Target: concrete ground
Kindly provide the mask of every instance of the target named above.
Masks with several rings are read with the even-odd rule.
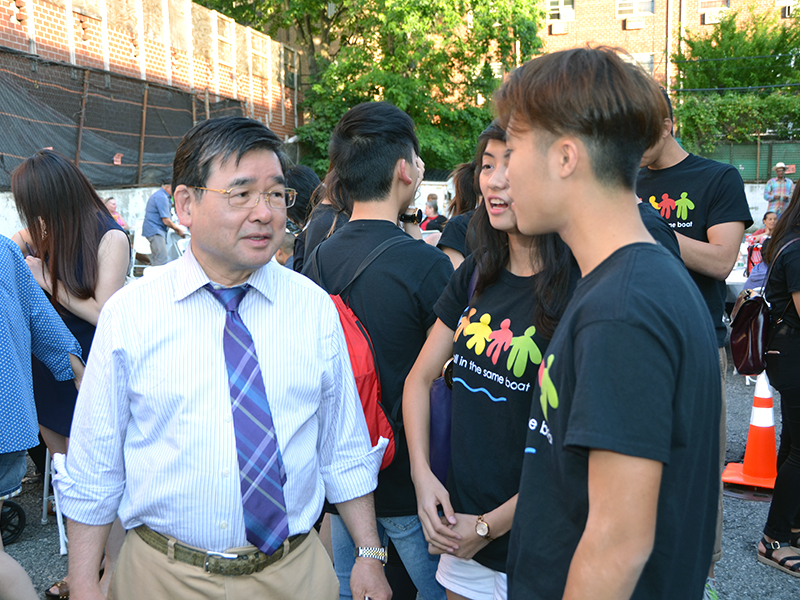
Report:
[[[724,501],[724,529],[723,546],[724,556],[716,568],[720,598],[727,600],[763,599],[778,600],[792,600],[800,598],[800,580],[757,562],[755,545],[760,538],[769,507],[769,502],[746,500],[725,496]],[[7,548],[9,554],[18,560],[29,573],[38,592],[42,595],[48,586],[65,575],[67,571],[67,556],[59,556],[59,545],[55,518],[51,516],[48,525],[41,525],[41,482],[32,478],[24,484],[22,495],[14,500],[24,507],[28,522],[21,539]],[[728,418],[728,461],[739,462],[743,460],[755,385],[746,386],[744,377],[734,374],[729,366],[727,386]],[[780,410],[775,410],[775,416],[778,432],[780,427]],[[775,406],[779,406],[779,399],[775,397]],[[691,544],[692,540],[687,538],[686,543]],[[32,475],[32,466],[28,473]]]

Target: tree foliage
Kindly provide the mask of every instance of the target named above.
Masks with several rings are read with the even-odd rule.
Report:
[[[707,36],[688,32],[684,40],[685,50],[672,56],[678,69],[678,92],[675,112],[684,145],[692,151],[711,151],[721,142],[751,142],[760,135],[767,134],[774,139],[794,139],[800,131],[800,27],[792,20],[785,24],[779,22],[775,15],[757,13],[751,8],[747,13],[728,12]]]
[[[446,169],[471,158],[477,136],[492,118],[489,101],[500,80],[500,75],[533,56],[542,44],[536,34],[543,15],[536,0],[500,0],[490,3],[467,0],[349,0],[344,4],[329,4],[318,0],[268,1],[246,5],[223,0],[207,0],[206,5],[273,35],[280,29],[292,28],[309,59],[309,74],[302,107],[309,118],[297,132],[307,151],[303,161],[322,173],[327,169],[327,146],[333,127],[347,110],[362,101],[387,100],[408,113],[416,123],[422,156],[428,167]]]

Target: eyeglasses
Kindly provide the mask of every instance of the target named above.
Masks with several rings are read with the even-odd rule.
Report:
[[[289,188],[280,188],[266,192],[260,192],[253,190],[242,188],[235,188],[228,190],[206,188],[197,186],[191,186],[195,189],[216,192],[226,195],[229,205],[236,208],[251,208],[256,207],[260,200],[264,199],[271,208],[278,209],[285,209],[294,206],[297,193],[296,190]]]

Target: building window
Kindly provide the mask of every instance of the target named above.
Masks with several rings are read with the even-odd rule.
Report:
[[[296,67],[297,63],[296,58],[296,51],[284,45],[284,72],[285,76],[284,81],[284,86],[291,88],[295,88],[296,84]]]
[[[621,18],[636,16],[654,15],[654,0],[617,0],[617,16]]]
[[[730,4],[730,0],[700,0],[699,4],[700,12],[704,12],[706,9],[719,8],[729,8]]]
[[[234,63],[233,49],[234,29],[235,25],[233,20],[218,14],[217,16],[218,61],[222,64],[232,67]]]
[[[654,54],[642,53],[635,53],[631,55],[634,62],[644,69],[646,72],[652,76],[654,72]]]
[[[574,0],[549,0],[548,20],[554,20],[570,21],[574,20]]]

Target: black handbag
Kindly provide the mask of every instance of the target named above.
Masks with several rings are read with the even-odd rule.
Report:
[[[766,353],[770,339],[771,322],[769,305],[762,294],[755,290],[745,288],[738,296],[731,314],[731,335],[730,339],[732,356],[737,372],[743,375],[760,375],[766,368]],[[773,267],[781,253],[790,245],[800,240],[796,238],[784,244],[773,259],[763,286],[762,293],[766,289]],[[777,323],[782,319],[783,314]]]
[[[450,452],[452,413],[453,358],[450,358],[445,364],[442,376],[433,381],[430,390],[430,435],[429,458],[432,471],[444,486],[445,485],[450,462]],[[477,265],[471,277],[468,289],[469,306],[477,285],[478,272]]]

